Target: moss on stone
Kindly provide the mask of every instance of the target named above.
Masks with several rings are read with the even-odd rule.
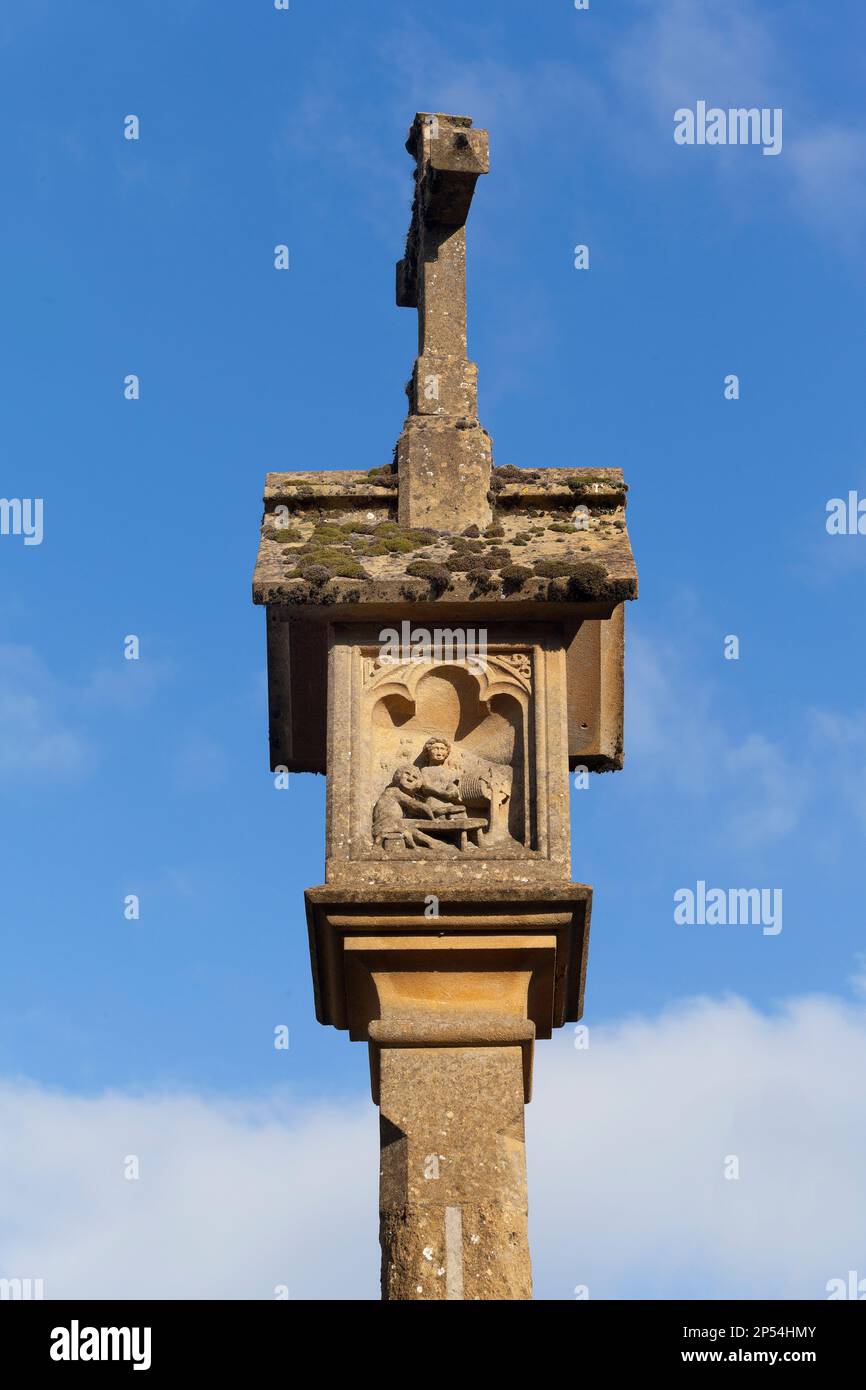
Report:
[[[488,554],[481,555],[465,551],[453,552],[446,556],[443,562],[445,567],[452,572],[475,574],[497,569],[500,562],[494,557]]]
[[[347,548],[325,545],[320,545],[310,542],[301,548],[298,553],[298,564],[318,564],[328,567],[333,563],[352,558]]]
[[[504,567],[501,571],[501,576],[505,592],[514,592],[521,588],[524,583],[532,577],[532,570],[527,566],[519,564],[511,564]]]
[[[566,581],[564,586],[553,581],[548,592],[549,599],[566,598],[571,600],[584,599],[595,599],[608,593],[609,588],[607,567],[600,560],[544,559],[535,564],[534,571],[537,576],[557,581]]]
[[[586,576],[606,576],[606,568],[601,561],[583,561],[570,559],[550,558],[545,558],[535,562],[534,571],[538,577],[559,578]]]
[[[380,467],[367,470],[366,477],[379,486],[396,488],[398,484],[397,470],[394,464],[388,464]]]
[[[596,471],[588,471],[580,475],[573,475],[566,480],[568,488],[573,492],[582,492],[597,487],[605,488],[611,491],[622,492],[628,491],[621,479],[616,479],[604,473]]]
[[[375,547],[376,552],[384,554],[389,553],[409,553],[420,549],[429,548],[433,543],[432,539],[428,537],[398,536],[392,535],[377,541]]]
[[[369,575],[358,562],[356,558],[346,551],[323,549],[306,551],[299,556],[296,571],[289,577],[300,577],[311,583],[320,583],[322,573],[328,578],[340,577],[368,579]]]
[[[440,594],[447,589],[451,581],[451,574],[445,566],[428,560],[420,559],[412,562],[407,568],[406,572],[408,576],[425,579],[429,582],[435,594]]]
[[[495,590],[499,587],[497,582],[489,571],[483,570],[473,575],[473,594],[478,595],[491,592]]]
[[[323,524],[316,527],[310,539],[312,545],[320,546],[335,542],[341,542],[344,538],[344,531],[337,525]]]
[[[331,579],[331,571],[327,568],[323,566],[313,565],[309,565],[297,571],[292,577],[298,577],[303,579],[313,587],[320,587]]]
[[[498,568],[509,563],[511,559],[510,551],[506,548],[501,546],[496,546],[490,548],[484,557],[486,561],[494,561],[494,567]]]
[[[426,547],[434,543],[438,534],[430,528],[414,528],[404,527],[393,521],[379,522],[372,534],[376,543],[396,553]]]

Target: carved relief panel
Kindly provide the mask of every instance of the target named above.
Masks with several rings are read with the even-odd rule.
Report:
[[[460,873],[483,861],[562,862],[568,861],[567,753],[563,648],[546,633],[503,633],[470,656],[419,648],[419,655],[390,655],[353,628],[334,629],[330,658],[329,755],[329,867],[347,862],[389,865],[428,863]]]

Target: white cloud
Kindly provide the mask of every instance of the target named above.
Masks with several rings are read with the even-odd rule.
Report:
[[[77,772],[87,763],[89,750],[86,740],[67,724],[62,691],[39,656],[29,647],[3,643],[0,647],[0,783],[22,776],[47,777]]]
[[[165,660],[149,657],[137,660],[125,660],[119,643],[112,665],[103,664],[92,672],[77,697],[83,709],[89,712],[99,712],[106,709],[118,713],[138,713],[151,703],[155,695],[173,675],[173,666]]]
[[[104,731],[104,712],[116,715],[140,713],[172,674],[172,666],[164,661],[126,662],[119,647],[115,665],[98,667],[85,680],[59,679],[38,651],[24,644],[0,643],[0,783],[29,778],[64,776],[94,769],[99,740],[88,731],[94,719],[98,719],[100,736]],[[212,746],[181,756],[186,770],[191,756],[208,763],[212,774],[221,751]]]
[[[855,971],[851,976],[849,981],[852,989],[857,997],[866,1001],[866,952],[859,952],[855,959]]]
[[[516,63],[508,56],[507,31],[495,25],[462,25],[458,34],[451,30],[444,40],[441,29],[428,27],[415,19],[402,22],[381,44],[381,55],[389,73],[395,107],[402,112],[410,105],[415,110],[437,111],[471,116],[477,126],[490,129],[494,166],[502,178],[502,162],[496,160],[496,146],[537,151],[539,141],[557,133],[558,123],[568,116],[585,120],[604,113],[597,76],[560,55],[534,61],[526,54]]]
[[[863,227],[866,222],[866,129],[856,129],[832,123],[815,122],[811,134],[805,134],[791,144],[789,156],[792,168],[795,198],[805,218],[820,229],[828,225],[848,250],[859,250]]]
[[[521,174],[513,169],[513,161],[499,158],[498,149],[535,154],[539,141],[557,134],[559,123],[568,118],[584,127],[602,114],[601,98],[596,78],[563,58],[514,64],[506,55],[500,30],[489,24],[464,23],[444,36],[440,26],[431,27],[416,19],[401,19],[390,28],[381,25],[383,37],[373,52],[370,75],[376,97],[358,104],[345,91],[344,66],[355,61],[354,53],[334,54],[310,68],[306,85],[291,94],[291,108],[275,147],[278,159],[286,152],[301,160],[339,167],[346,194],[355,199],[355,210],[365,215],[396,257],[395,235],[404,233],[412,196],[412,163],[407,155],[401,162],[393,140],[405,136],[417,110],[469,115],[477,127],[490,129],[492,162],[501,194],[508,187],[514,199],[525,193]]]
[[[709,8],[702,0],[651,0],[643,6],[644,12],[613,50],[611,68],[624,88],[641,98],[661,122],[672,128],[673,110],[703,97],[709,104],[732,105],[768,104],[764,99],[772,95],[770,84],[780,81],[780,54],[768,27],[748,2]]]
[[[762,1014],[740,999],[692,1001],[651,1020],[636,1020],[592,1031],[587,1052],[557,1046],[553,1059],[541,1047],[537,1065],[538,1104],[529,1107],[530,1189],[535,1191],[534,1225],[545,1296],[567,1297],[576,1284],[589,1284],[591,1296],[678,1297],[825,1297],[826,1282],[856,1267],[866,1277],[866,1191],[862,1182],[866,1110],[852,1098],[863,1095],[866,1082],[866,1011],[835,998],[794,999],[774,1015]],[[726,1180],[723,1165],[730,1154],[739,1158],[740,1179]]]
[[[703,0],[644,0],[644,13],[611,51],[610,71],[621,91],[622,117],[614,125],[621,140],[631,119],[634,131],[631,150],[649,170],[658,169],[672,153],[673,111],[701,100],[723,107],[778,107],[783,109],[783,150],[781,160],[742,159],[743,151],[705,150],[703,163],[729,184],[731,213],[750,207],[762,187],[765,191],[762,206],[770,206],[778,191],[777,177],[785,180],[786,195],[796,215],[820,235],[832,237],[848,250],[858,250],[866,222],[866,127],[827,119],[804,81],[802,63],[796,68],[786,52],[787,31],[751,0],[711,7]],[[643,107],[649,126],[634,125],[635,109]],[[749,195],[744,194],[743,180],[749,180]]]
[[[376,100],[358,103],[346,92],[343,76],[352,54],[335,52],[309,70],[306,86],[291,93],[292,109],[277,147],[307,159],[338,164],[355,212],[369,217],[388,246],[394,246],[394,217],[403,216],[410,196],[409,164],[394,164],[393,140],[419,109],[466,114],[490,130],[493,167],[502,200],[525,196],[527,159],[544,142],[566,151],[586,142],[657,181],[675,169],[691,179],[698,168],[709,173],[732,221],[776,211],[780,198],[819,236],[830,237],[845,249],[857,249],[866,225],[866,126],[828,118],[786,29],[753,0],[712,7],[703,0],[642,0],[629,23],[624,17],[589,49],[581,39],[582,18],[574,15],[573,41],[548,57],[513,59],[513,29],[498,19],[461,23],[445,31],[410,17],[381,28],[382,40],[372,54],[370,77]],[[720,106],[783,108],[783,149],[780,159],[755,158],[759,151],[715,148],[687,152],[673,145],[673,111],[701,99]],[[493,238],[476,252],[500,255]],[[810,17],[801,18],[802,42],[808,44]],[[568,177],[580,178],[580,160]]]
[[[852,810],[860,830],[866,830],[866,715],[862,712],[852,715],[824,709],[810,711],[810,721],[814,743],[820,750],[825,779],[831,780],[837,813],[841,808],[846,824],[850,823],[847,811]]]
[[[689,1001],[653,1019],[636,1018],[592,1029],[588,1051],[575,1051],[567,1033],[536,1050],[536,1096],[527,1112],[532,1234],[538,1297],[568,1299],[575,1285],[588,1284],[594,1297],[824,1297],[826,1282],[855,1268],[866,1276],[866,1193],[862,1181],[866,1112],[854,1100],[866,1084],[866,1010],[841,998],[798,998],[769,1015],[738,999]],[[275,1284],[286,1283],[295,1298],[377,1298],[377,1114],[367,1097],[335,1108],[275,1100],[246,1104],[191,1095],[71,1097],[11,1082],[0,1088],[0,1186],[10,1195],[0,1246],[0,1276],[45,1279],[47,1297],[272,1297]],[[140,1157],[140,1180],[122,1178],[127,1154]],[[740,1180],[725,1180],[723,1165],[728,1154],[740,1159]]]
[[[657,797],[662,786],[667,796],[676,791],[680,810],[690,814],[695,801],[713,806],[705,824],[710,833],[736,847],[762,845],[781,839],[795,830],[807,801],[812,774],[802,757],[790,758],[783,745],[758,732],[734,735],[717,709],[722,702],[719,682],[700,681],[687,668],[680,647],[669,641],[630,632],[626,704],[626,748],[630,774]]]
[[[357,1103],[340,1108],[297,1106],[276,1099],[248,1105],[187,1095],[105,1095],[89,1100],[11,1084],[0,1087],[0,1127],[4,1135],[0,1182],[6,1194],[15,1193],[15,1205],[7,1204],[0,1248],[0,1276],[44,1279],[46,1297],[273,1298],[275,1285],[286,1284],[294,1297],[336,1298],[377,1296],[377,1131],[372,1103]],[[126,1156],[138,1156],[140,1179],[124,1178]]]

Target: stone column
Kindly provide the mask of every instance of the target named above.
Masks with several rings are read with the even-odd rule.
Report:
[[[371,1036],[379,1050],[381,1167],[380,1174],[380,1237],[382,1252],[382,1297],[387,1300],[519,1300],[531,1298],[524,1132],[524,1049],[535,1033],[532,1024],[490,1019],[487,1045],[443,1045],[441,1040],[479,1035],[479,1019],[427,1021],[393,1021],[371,1023]]]

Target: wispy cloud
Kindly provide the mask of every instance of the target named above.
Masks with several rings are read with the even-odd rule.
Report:
[[[811,774],[801,759],[762,732],[734,733],[724,720],[720,684],[700,679],[689,669],[680,647],[669,639],[630,634],[627,703],[627,744],[630,776],[659,796],[661,787],[676,794],[679,811],[689,817],[696,803],[713,809],[706,822],[708,833],[736,848],[766,844],[784,838],[796,828],[808,799]]]
[[[852,715],[826,709],[811,711],[810,722],[814,730],[814,740],[821,750],[825,776],[832,778],[839,810],[845,819],[853,812],[857,827],[866,832],[866,709]]]
[[[611,47],[610,75],[621,91],[613,126],[621,132],[630,124],[633,136],[626,147],[652,174],[671,167],[673,114],[679,107],[692,107],[699,98],[719,107],[782,107],[784,115],[783,157],[777,161],[742,159],[740,151],[703,151],[703,168],[714,169],[738,218],[755,203],[760,210],[771,206],[779,191],[778,177],[793,213],[816,233],[851,251],[858,249],[866,223],[866,122],[854,125],[827,118],[788,52],[785,25],[752,0],[711,7],[702,0],[642,0],[639,16],[632,28]],[[634,120],[641,110],[645,120]]]
[[[173,673],[170,663],[159,659],[124,661],[120,645],[113,665],[102,664],[83,678],[59,678],[36,648],[24,644],[0,643],[0,783],[36,775],[71,776],[92,770],[97,764],[101,739],[95,721],[103,731],[106,716],[142,713]],[[179,764],[190,770],[190,750],[179,755]],[[217,753],[211,748],[211,765],[216,765]]]
[[[339,166],[346,189],[377,232],[393,249],[395,218],[407,220],[412,188],[409,156],[402,167],[394,159],[393,134],[406,131],[417,110],[470,115],[477,126],[488,127],[501,191],[520,180],[496,154],[497,146],[518,154],[535,150],[566,116],[586,124],[603,112],[603,98],[595,77],[562,57],[518,64],[506,56],[506,45],[497,24],[468,22],[451,28],[446,39],[435,27],[407,17],[385,32],[374,53],[369,99],[360,100],[345,87],[345,68],[336,56],[315,64],[304,87],[294,94],[275,149],[278,156]],[[351,44],[351,34],[340,41]]]
[[[804,219],[820,231],[829,230],[848,252],[860,252],[863,232],[866,227],[866,125],[856,128],[818,121],[810,133],[801,133],[789,146],[789,158],[792,170],[794,200]]]
[[[38,654],[30,647],[3,643],[0,647],[0,783],[24,776],[63,776],[77,773],[87,766],[91,755],[91,747],[85,736],[69,721],[63,689]]]
[[[549,138],[572,145],[575,138],[606,151],[612,160],[656,182],[696,167],[692,151],[677,150],[673,142],[673,111],[701,100],[724,107],[782,107],[785,116],[782,158],[753,160],[745,150],[701,150],[700,160],[733,220],[763,215],[786,199],[793,214],[816,234],[855,250],[866,226],[866,122],[850,123],[826,116],[792,51],[784,21],[752,0],[711,7],[703,0],[640,0],[604,37],[548,57],[513,56],[513,31],[494,19],[453,25],[446,33],[418,18],[401,18],[383,37],[374,55],[371,85],[376,101],[360,99],[345,86],[345,69],[336,56],[310,70],[307,85],[296,95],[278,147],[297,156],[338,162],[359,206],[392,244],[394,218],[408,198],[408,175],[401,176],[392,158],[394,130],[402,130],[416,109],[466,113],[491,130],[492,148],[509,149],[509,165],[496,164],[501,187],[522,177],[521,157]]]
[[[118,645],[116,660],[110,665],[104,663],[92,672],[84,684],[78,697],[83,708],[89,711],[110,710],[116,712],[137,713],[149,705],[157,693],[171,677],[173,669],[169,662],[156,658],[125,660]]]
[[[670,134],[674,109],[699,97],[721,105],[764,104],[785,78],[781,51],[763,17],[753,5],[739,0],[721,7],[708,6],[700,0],[643,0],[635,23],[612,45],[610,69],[618,84],[648,109]]]

